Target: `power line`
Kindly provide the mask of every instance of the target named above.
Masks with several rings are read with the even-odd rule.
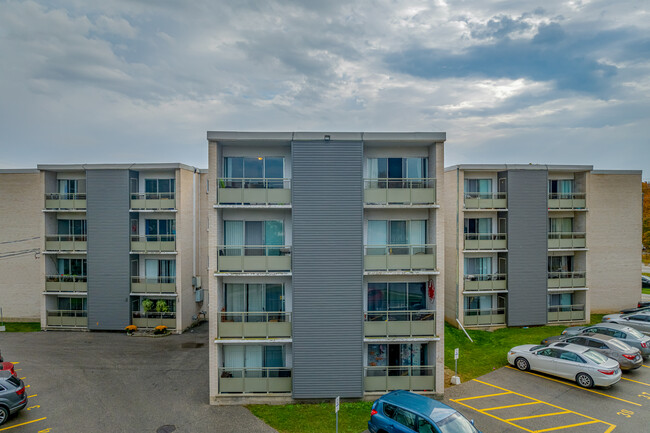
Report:
[[[40,239],[40,236],[36,236],[36,237],[27,238],[9,241],[6,241],[0,242],[0,244],[7,244],[23,242],[27,241]]]
[[[5,259],[18,257],[28,255],[36,254],[40,254],[40,249],[27,249],[25,250],[19,250],[7,252],[0,254],[0,260]]]

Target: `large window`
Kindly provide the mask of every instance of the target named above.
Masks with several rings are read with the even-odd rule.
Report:
[[[548,256],[548,272],[573,272],[574,268],[574,256]]]
[[[224,182],[226,187],[249,188],[261,187],[272,188],[283,188],[284,166],[284,157],[224,157],[224,172],[226,179]]]
[[[244,251],[244,255],[262,255],[277,256],[283,254],[283,249],[279,247],[284,245],[283,221],[279,220],[257,221],[224,221],[224,244],[231,247],[225,248],[224,255],[242,255],[242,250],[241,246],[245,246]],[[279,246],[275,248],[269,248],[269,246]]]
[[[57,192],[62,195],[85,194],[86,192],[86,183],[85,179],[57,179]]]
[[[573,218],[549,218],[549,233],[557,233],[559,232],[564,233],[569,233],[573,232]]]
[[[290,372],[285,369],[285,357],[284,346],[276,345],[260,346],[262,345],[223,345],[223,366],[222,377],[290,377]]]
[[[58,310],[77,311],[87,311],[87,298],[83,297],[84,298],[60,297],[58,297]]]
[[[492,194],[492,179],[464,179],[464,188],[466,196],[472,197],[485,198],[491,198]]]
[[[492,233],[492,218],[466,218],[464,221],[464,233],[469,234],[488,234]]]
[[[465,297],[465,309],[466,311],[465,315],[494,314],[505,314],[505,297],[496,295],[488,295],[486,296],[469,296]]]
[[[150,199],[165,198],[174,198],[175,184],[175,179],[171,178],[172,179],[145,179],[145,188],[146,198]]]
[[[427,351],[427,344],[415,343],[417,344],[368,344],[368,366],[375,367],[391,367],[414,366],[423,366],[427,365],[428,356]],[[402,375],[402,372],[399,368],[389,372],[389,375]],[[381,375],[385,374],[383,371]]]
[[[368,311],[385,311],[392,310],[397,311],[426,309],[426,282],[405,283],[407,282],[383,283],[370,282],[368,285]]]
[[[475,276],[480,275],[492,275],[492,257],[465,257],[464,268],[465,275],[471,275]]]
[[[372,181],[372,187],[387,188],[400,188],[424,186],[428,175],[428,158],[368,158],[368,176]]]
[[[225,312],[240,313],[248,313],[246,314],[225,314],[223,319],[235,321],[261,322],[267,319],[272,320],[280,320],[285,316],[281,315],[266,314],[271,313],[284,312],[285,308],[284,297],[284,288],[282,284],[271,283],[265,284],[247,284],[229,283],[224,286],[225,298]]]
[[[87,235],[87,224],[85,219],[77,219],[73,220],[65,219],[58,219],[58,235]]]
[[[425,246],[427,237],[426,224],[426,220],[393,221],[379,220],[369,220],[368,223],[367,241],[368,245],[375,245],[379,247],[366,249],[368,254],[414,254],[425,251]],[[393,247],[397,245],[410,245],[415,246],[412,248],[405,248]],[[386,246],[392,246],[388,252]]]
[[[59,258],[57,261],[57,265],[59,275],[87,276],[86,259],[67,259]]]
[[[550,307],[565,306],[569,306],[573,304],[573,293],[562,293],[558,294],[548,294],[548,306]]]
[[[145,259],[145,276],[147,283],[174,283],[176,274],[175,273],[176,269],[175,268],[176,260],[169,260]]]
[[[145,219],[145,233],[147,236],[147,240],[152,241],[160,240],[163,241],[173,241],[175,233],[175,219]]]
[[[572,198],[572,194],[574,191],[575,184],[573,179],[564,179],[560,180],[548,180],[548,191],[552,198],[559,198],[568,199]]]
[[[146,296],[141,297],[133,297],[131,303],[132,312],[145,313],[142,303],[145,299],[153,301],[154,305],[153,309],[147,313],[162,315],[162,317],[174,318],[176,309],[176,300],[168,298],[158,298]],[[157,311],[159,301],[165,304],[167,308],[166,312]]]

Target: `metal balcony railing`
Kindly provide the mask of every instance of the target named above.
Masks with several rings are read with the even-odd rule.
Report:
[[[435,366],[426,365],[420,366],[368,366],[364,367],[364,392],[386,392],[401,389],[412,391],[435,392]]]
[[[219,338],[291,338],[291,312],[220,312],[217,317],[218,323],[217,327]]]
[[[175,196],[175,192],[166,192],[150,193],[144,192],[146,193],[131,193],[130,198],[130,208],[136,210],[167,210],[176,208]]]
[[[62,251],[85,252],[87,249],[87,234],[79,234],[77,235],[49,235],[45,236],[45,247],[47,251]]]
[[[507,208],[507,193],[503,192],[488,193],[482,192],[466,192],[464,195],[464,205],[466,209],[503,209]]]
[[[45,196],[45,209],[80,210],[86,210],[86,193],[47,193]]]
[[[436,178],[366,178],[364,181],[364,203],[368,204],[383,205],[399,204],[400,205],[420,205],[427,204],[432,205],[436,203]]]
[[[87,310],[46,310],[46,320],[47,326],[66,327],[87,327]]]
[[[222,178],[218,180],[217,203],[223,205],[286,205],[291,203],[291,179],[287,178]]]
[[[571,305],[556,305],[548,306],[548,322],[565,322],[572,321],[585,320],[585,304],[573,304]]]
[[[507,249],[507,233],[464,233],[464,248],[467,250],[503,250]]]
[[[399,311],[391,310],[389,311],[370,311],[364,312],[364,331],[366,337],[393,337],[397,336],[412,337],[422,337],[427,336],[432,337],[436,335],[435,310],[407,310]]]
[[[464,314],[464,326],[478,326],[501,325],[506,323],[505,315],[506,311],[505,306],[504,308],[486,309],[465,309]]]
[[[131,251],[136,252],[147,253],[170,252],[176,251],[176,245],[175,241],[176,237],[174,234],[164,234],[162,235],[131,235]]]
[[[176,312],[132,312],[132,324],[140,328],[154,328],[163,325],[170,329],[176,329]]]
[[[51,292],[87,292],[87,276],[83,275],[46,275],[46,291]]]
[[[548,232],[548,249],[565,249],[586,248],[586,233],[582,232]]]
[[[393,244],[391,245],[366,245],[364,253],[364,266],[366,271],[405,271],[428,270],[432,271],[436,270],[436,244]]]
[[[548,209],[582,209],[586,208],[586,193],[575,192],[571,193],[549,193],[548,198]]]
[[[495,273],[491,274],[469,274],[464,276],[464,291],[480,291],[503,290],[507,290],[507,274],[503,273]]]
[[[548,288],[582,288],[586,287],[586,272],[548,272]]]
[[[219,394],[263,394],[290,393],[292,389],[292,369],[288,367],[268,367],[246,368],[222,367],[218,369],[219,379]]]
[[[217,263],[218,272],[287,272],[291,270],[291,246],[285,245],[221,245],[217,247],[218,256]]]
[[[134,276],[131,279],[131,291],[134,293],[174,293],[176,290],[176,276],[170,276],[148,277]]]

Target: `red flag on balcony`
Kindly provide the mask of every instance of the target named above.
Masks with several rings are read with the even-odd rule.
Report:
[[[430,301],[433,301],[435,296],[435,287],[433,281],[434,280],[429,280],[428,283],[428,297]]]

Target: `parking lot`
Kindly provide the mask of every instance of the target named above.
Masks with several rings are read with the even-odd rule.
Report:
[[[534,372],[524,372],[511,367],[504,367],[477,379],[445,390],[445,403],[459,410],[467,417],[475,420],[476,425],[485,433],[534,432],[563,431],[573,433],[646,432],[650,423],[650,362],[645,360],[645,365],[635,371],[624,372],[621,381],[609,388],[583,389],[573,382]]]
[[[19,376],[25,381],[29,405],[0,428],[2,433],[137,432],[233,432],[240,431],[265,433],[276,432],[241,406],[217,407],[208,405],[208,376],[207,325],[202,325],[191,332],[160,338],[146,338],[128,337],[121,333],[47,332],[0,334],[0,347],[6,361],[14,362]]]

